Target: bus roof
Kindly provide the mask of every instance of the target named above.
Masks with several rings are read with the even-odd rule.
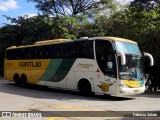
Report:
[[[18,46],[12,46],[7,48],[7,50],[10,49],[24,48],[29,47],[40,46],[54,44],[66,43],[73,42],[78,42],[82,41],[95,40],[101,39],[105,40],[116,41],[128,42],[132,43],[137,44],[136,42],[126,39],[117,37],[96,37],[88,38],[84,37],[86,38],[74,39],[76,40],[64,39],[55,39],[51,40],[39,41],[34,44],[30,45]]]
[[[68,41],[71,41],[68,39],[55,39],[51,40],[39,41],[35,43],[36,45],[40,44],[44,44],[57,43]]]
[[[66,39],[55,39],[51,40],[48,40],[35,42],[34,44],[21,46],[12,46],[7,48],[7,50],[10,49],[25,48],[30,47],[40,46],[53,44],[57,44],[67,42],[71,42],[74,40]]]
[[[97,37],[100,39],[107,39],[113,41],[119,41],[124,42],[128,42],[136,44],[138,43],[131,40],[123,38],[115,37]]]

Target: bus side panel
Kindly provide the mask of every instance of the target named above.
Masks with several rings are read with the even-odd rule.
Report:
[[[109,94],[116,94],[117,86],[117,82],[116,78],[113,78],[103,74],[104,73],[100,72],[100,69],[98,70],[94,73],[94,90],[96,93]]]
[[[4,62],[4,79],[7,80],[13,80],[13,78],[12,71],[13,71],[12,67],[12,63],[11,63],[6,60]]]
[[[99,93],[104,93],[104,91],[102,91],[102,86],[101,86],[104,82],[104,75],[100,70],[99,68],[94,74],[94,92]]]
[[[45,82],[41,82],[41,81],[45,81],[46,80],[46,76],[44,76],[45,73],[51,61],[50,59],[38,59],[36,60],[32,60],[33,63],[38,63],[34,65],[36,66],[30,68],[30,74],[28,76],[29,82],[32,84],[38,84],[45,85]]]
[[[4,73],[6,81],[7,80],[13,80],[15,74],[19,74],[19,79],[23,73],[27,78],[27,83],[36,84],[41,80],[43,74],[45,73],[46,69],[48,66],[50,62],[49,58],[48,60],[44,60],[38,59],[40,60],[28,60],[30,61],[26,60],[5,60],[5,68]]]
[[[43,79],[42,78],[45,78],[46,84],[48,86],[55,87],[68,88],[68,85],[70,86],[69,83],[68,83],[67,85],[66,79],[67,80],[68,80],[72,82],[72,83],[70,83],[71,84],[73,84],[73,85],[70,85],[73,86],[75,85],[74,84],[73,82],[74,81],[73,76],[73,72],[71,72],[71,69],[76,59],[52,59],[49,64],[44,73],[41,79],[43,81],[45,80]]]
[[[59,86],[60,88],[71,89],[75,89],[75,81],[74,72],[72,70],[70,71],[69,72],[65,78],[61,81],[59,82]]]
[[[16,74],[21,75],[21,70],[19,69],[19,65],[17,60],[5,60],[4,71],[5,79],[8,80],[13,80],[14,79],[14,75]]]
[[[96,61],[93,59],[88,59],[78,58],[75,63],[73,67],[73,70],[75,74],[75,81],[76,79],[75,84],[75,88],[78,89],[78,84],[80,80],[84,79],[89,81],[92,87],[92,91],[94,92],[94,86],[93,88],[94,84],[94,73],[96,72],[97,66]]]
[[[76,83],[77,87],[78,90],[78,82],[83,79],[88,80],[91,86],[92,90],[93,93],[94,91],[94,77],[93,76],[94,72],[84,72],[80,71],[78,72],[79,71],[75,72],[76,80],[77,85]]]

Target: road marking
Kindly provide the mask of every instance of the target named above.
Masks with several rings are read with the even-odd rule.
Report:
[[[98,109],[93,108],[79,107],[67,105],[42,105],[44,106],[37,107],[33,109],[32,107],[32,111],[33,110],[41,112],[42,111],[43,113],[44,109],[50,108],[49,109],[53,109],[54,112],[55,111],[58,109],[63,109],[65,112],[65,110],[78,111],[94,111]],[[65,117],[61,117],[57,116],[58,117],[50,117],[44,119],[46,120],[61,120],[65,119]],[[25,106],[25,107],[18,110],[19,111],[31,111],[30,107],[34,105],[35,104],[31,104],[27,106]],[[49,110],[51,111],[53,111],[51,110]]]
[[[0,79],[0,83],[14,83],[14,81],[1,80]]]
[[[89,110],[93,110],[91,111],[96,110],[98,110],[94,108],[80,107],[73,106],[67,105],[43,105],[45,106],[41,106],[34,109],[37,110],[41,110],[47,108],[61,109],[74,110],[87,110],[85,111]]]
[[[61,120],[65,118],[63,117],[51,117],[49,118],[45,119],[47,120]]]
[[[14,83],[14,82],[2,81],[0,81],[0,83]]]

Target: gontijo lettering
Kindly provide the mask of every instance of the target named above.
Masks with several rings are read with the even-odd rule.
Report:
[[[41,62],[20,62],[19,65],[21,67],[41,67]]]

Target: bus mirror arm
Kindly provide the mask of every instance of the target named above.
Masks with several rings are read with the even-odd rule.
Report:
[[[154,61],[152,55],[148,53],[145,53],[144,51],[143,55],[149,57],[150,61],[150,66],[153,66],[154,65]]]
[[[120,51],[121,50],[116,50],[116,54],[117,53],[120,55],[121,59],[121,65],[126,65],[126,58],[124,52]]]

